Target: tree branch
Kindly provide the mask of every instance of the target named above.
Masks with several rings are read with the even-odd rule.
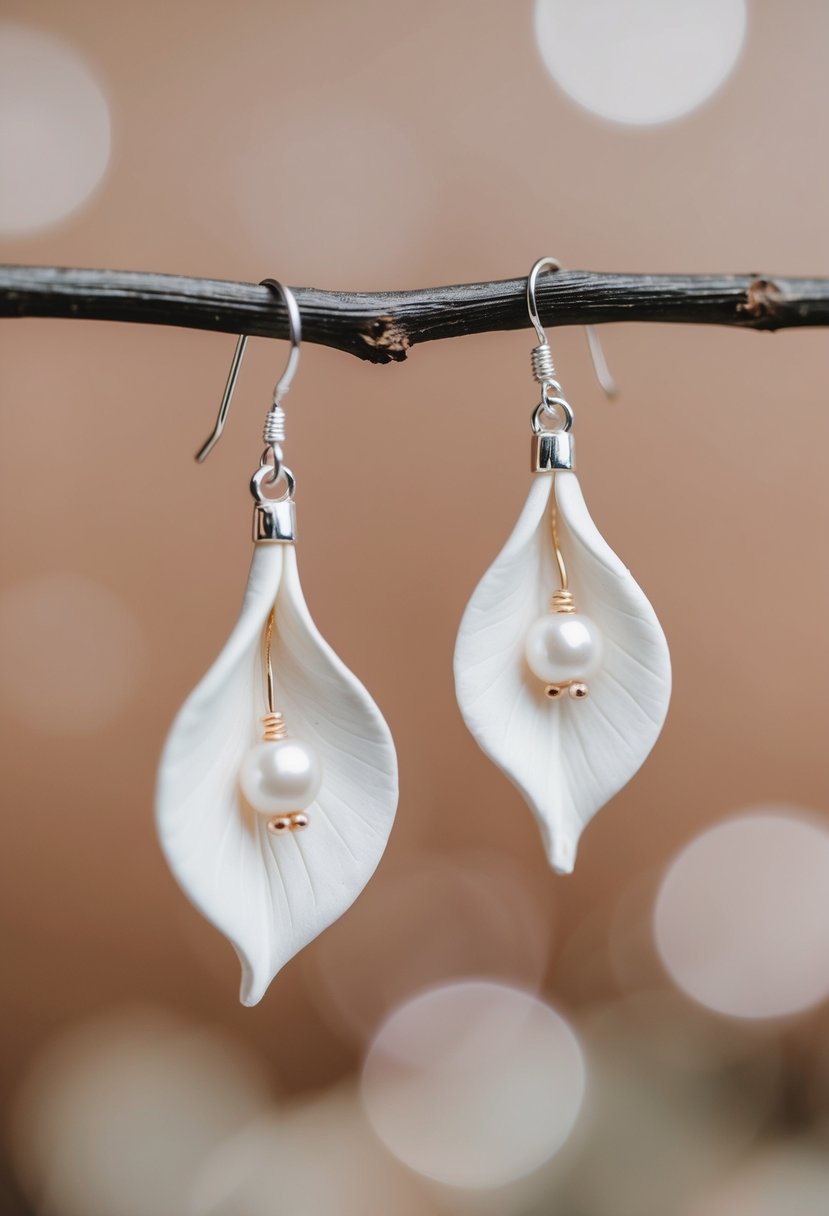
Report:
[[[733,325],[739,328],[773,330],[780,328],[829,325],[829,280],[787,278],[752,275],[702,276],[603,274],[563,270],[539,278],[537,296],[541,318],[547,326],[632,321]],[[272,337],[288,337],[286,312],[268,288],[251,284],[137,272],[0,265],[0,317],[42,316],[168,325]],[[345,293],[306,288],[293,288],[302,314],[304,340],[332,347],[375,363],[402,361],[417,343],[469,334],[528,327],[524,278],[510,280],[385,293]]]

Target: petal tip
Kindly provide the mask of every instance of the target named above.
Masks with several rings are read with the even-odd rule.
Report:
[[[578,839],[573,839],[569,836],[543,831],[548,861],[552,869],[557,873],[563,875],[571,874],[574,870],[577,852]]]
[[[253,969],[243,965],[240,989],[240,1003],[246,1007],[253,1007],[261,1002],[268,988],[273,977],[265,977],[257,975]]]

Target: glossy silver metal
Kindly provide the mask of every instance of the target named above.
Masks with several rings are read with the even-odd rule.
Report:
[[[255,543],[293,543],[296,538],[296,506],[293,500],[277,500],[270,502],[257,502],[254,507],[252,533],[252,538]]]
[[[545,431],[555,433],[562,432],[569,432],[572,428],[574,417],[572,409],[567,401],[562,397],[553,397],[538,404],[533,410],[531,426],[535,435]],[[552,421],[556,425],[544,427],[541,423]],[[559,421],[559,413],[563,420]]]
[[[528,277],[526,293],[528,313],[537,335],[539,344],[531,353],[533,374],[539,383],[544,384],[555,378],[555,371],[548,339],[539,317],[536,299],[536,286],[539,275],[546,270],[559,271],[563,268],[556,258],[548,256],[538,259],[533,266]],[[592,325],[585,327],[595,374],[600,385],[608,397],[613,398],[618,392],[616,384],[610,372],[598,337]]]
[[[575,457],[574,436],[565,430],[555,431],[542,431],[531,436],[531,471],[535,473],[547,473],[562,470],[573,470],[575,466]]]
[[[272,466],[264,465],[257,469],[250,481],[250,488],[255,501],[253,517],[252,538],[255,543],[292,543],[296,538],[296,510],[294,500],[295,480],[290,470],[283,466],[276,470]],[[268,498],[263,492],[263,486],[284,477],[285,491],[277,498]]]
[[[290,469],[283,465],[275,466],[264,464],[257,469],[250,480],[250,491],[257,503],[266,504],[293,500],[296,483],[295,479]],[[262,486],[266,484],[271,485],[281,478],[284,478],[285,486],[283,493],[274,498],[269,498],[263,493]]]
[[[291,347],[285,368],[273,391],[273,409],[278,409],[292,382],[299,361],[301,338],[301,316],[296,300],[290,289],[277,280],[268,278],[261,281],[260,285],[269,287],[281,297],[288,314]],[[238,338],[217,418],[212,432],[194,457],[199,462],[203,462],[218,441],[223,431],[229,411],[249,335],[242,334]],[[284,416],[282,422],[282,433],[284,438]]]
[[[283,443],[286,437],[286,416],[282,405],[274,404],[267,414],[263,429],[263,439],[266,445],[272,446]]]
[[[560,395],[560,386],[556,380],[543,384],[542,399],[532,413],[531,471],[535,473],[547,473],[559,470],[572,470],[575,466],[574,436],[570,433],[574,418],[572,409],[566,399]]]
[[[559,271],[563,268],[556,258],[548,256],[539,259],[535,262],[528,277],[526,290],[527,298],[527,306],[530,319],[537,333],[539,346],[549,346],[547,337],[539,317],[536,300],[536,285],[539,274],[548,269],[555,271]]]

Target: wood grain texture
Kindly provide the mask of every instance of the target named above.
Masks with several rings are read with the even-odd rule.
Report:
[[[757,330],[829,325],[829,280],[759,275],[638,275],[564,271],[540,278],[537,294],[541,318],[546,326],[633,321],[728,325]],[[57,317],[167,325],[271,337],[288,337],[286,312],[269,289],[255,284],[126,271],[0,265],[0,317]],[[325,345],[378,364],[403,361],[416,344],[470,334],[527,327],[524,277],[516,279],[382,293],[349,293],[293,286],[303,318],[303,340]]]

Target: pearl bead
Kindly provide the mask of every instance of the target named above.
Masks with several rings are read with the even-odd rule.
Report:
[[[322,778],[320,761],[311,747],[299,740],[288,737],[279,740],[259,742],[246,753],[240,769],[240,785],[245,798],[256,811],[269,815],[282,815],[294,811],[305,810],[314,800],[319,790]]]
[[[596,625],[586,616],[576,613],[550,613],[536,621],[529,629],[525,642],[526,659],[531,671],[546,684],[559,684],[573,680],[582,681],[594,673],[601,663],[603,648],[602,636]]]

